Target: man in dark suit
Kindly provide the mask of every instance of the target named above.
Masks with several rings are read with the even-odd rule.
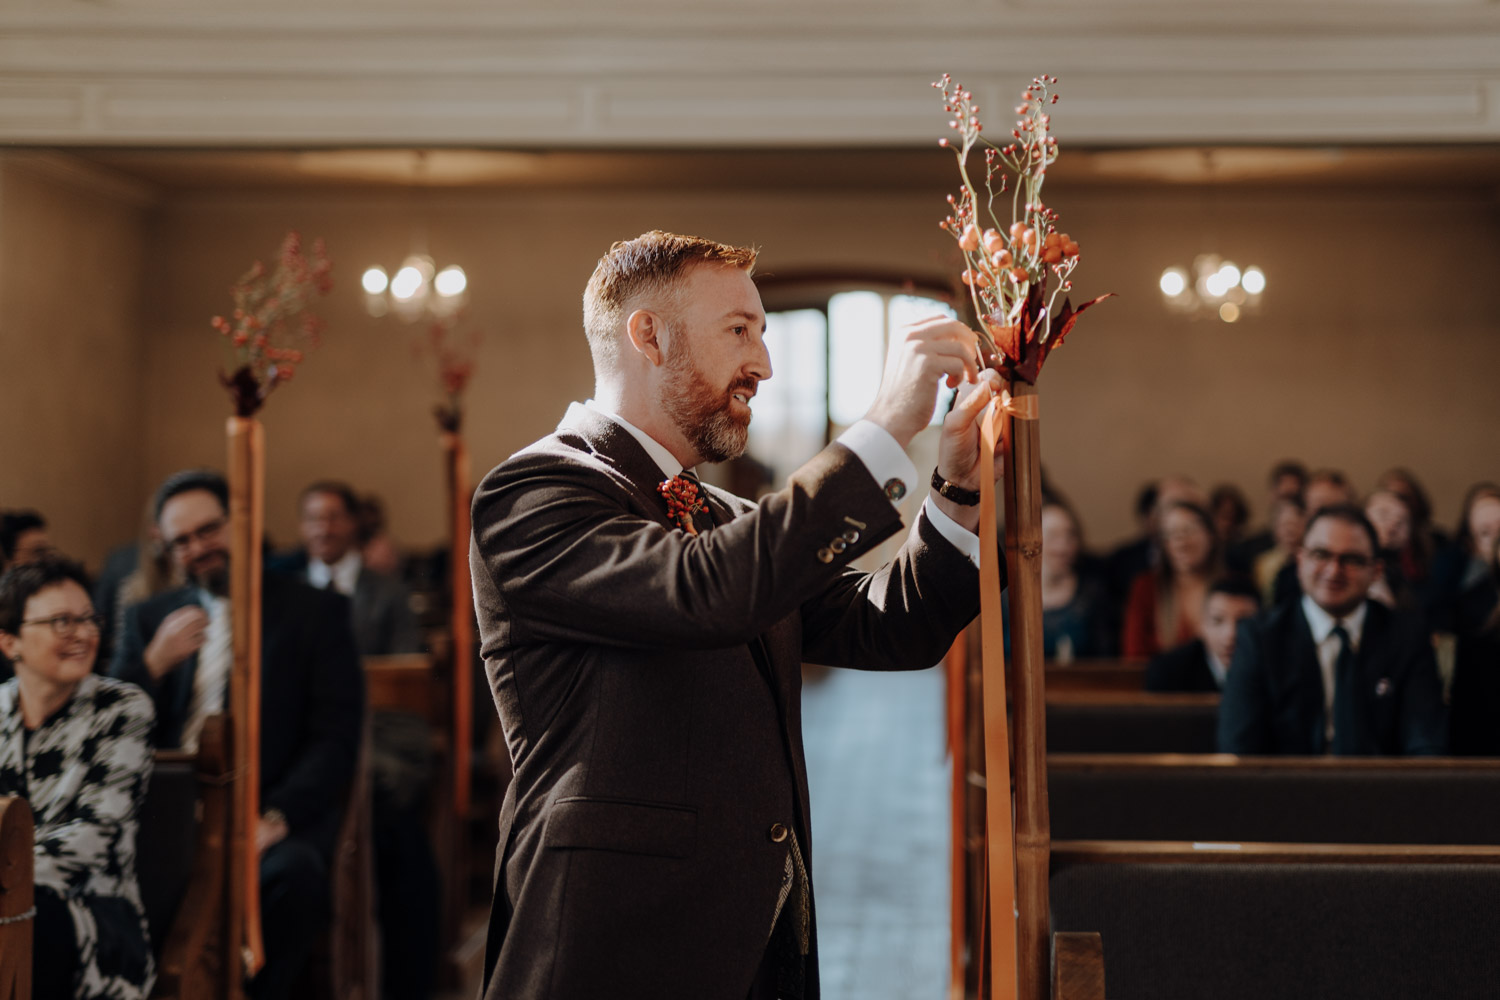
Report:
[[[287,996],[330,913],[329,868],[356,760],[363,714],[363,677],[348,624],[348,602],[341,596],[315,590],[287,576],[266,573],[263,586],[262,631],[260,802],[261,899],[267,963],[251,985],[252,996],[271,998]],[[233,643],[228,602],[229,543],[226,483],[216,472],[192,471],[173,475],[159,489],[153,506],[161,537],[189,585],[151,598],[131,609],[110,673],[143,687],[156,703],[156,746],[195,749],[205,718],[227,707]]]
[[[400,578],[365,567],[360,553],[357,516],[358,499],[350,485],[333,481],[318,481],[305,488],[299,500],[299,527],[304,549],[276,562],[277,568],[298,574],[312,586],[345,594],[351,601],[351,622],[361,655],[383,655],[420,652],[423,646],[420,631],[410,608],[410,592]]]
[[[1219,692],[1223,687],[1233,655],[1239,622],[1255,615],[1261,608],[1259,593],[1252,581],[1241,577],[1231,576],[1218,579],[1210,586],[1204,601],[1199,638],[1157,654],[1147,665],[1145,687],[1147,691],[1170,692]]]
[[[596,373],[595,399],[571,406],[556,433],[512,456],[486,476],[474,499],[473,575],[484,656],[516,773],[501,812],[496,888],[485,967],[485,996],[492,1000],[815,998],[818,994],[806,777],[800,727],[801,662],[881,669],[917,669],[934,664],[977,609],[977,507],[962,505],[978,487],[978,415],[998,386],[992,374],[976,376],[976,335],[952,320],[928,320],[895,337],[881,390],[868,416],[756,505],[688,478],[692,465],[729,459],[745,449],[752,395],[772,370],[763,339],[765,314],[750,274],[755,251],[656,232],[614,246],[599,263],[585,293],[585,325]],[[901,528],[895,501],[918,482],[903,447],[929,421],[938,381],[974,381],[944,422],[935,489],[894,560],[874,573],[856,572],[849,562]]]
[[[1361,509],[1348,503],[1318,508],[1310,518],[1296,562],[1302,596],[1241,624],[1220,710],[1219,750],[1239,754],[1437,755],[1446,751],[1446,716],[1431,643],[1419,618],[1391,610],[1366,596],[1381,572],[1376,533]]]

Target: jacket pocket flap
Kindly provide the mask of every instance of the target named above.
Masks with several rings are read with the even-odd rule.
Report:
[[[544,846],[555,848],[583,848],[686,859],[693,853],[696,836],[696,809],[670,805],[594,798],[572,797],[559,800],[551,810],[544,831]]]

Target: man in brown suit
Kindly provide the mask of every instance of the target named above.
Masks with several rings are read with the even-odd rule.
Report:
[[[765,314],[750,274],[756,252],[654,231],[614,247],[601,259],[585,293],[585,327],[596,371],[595,399],[571,406],[557,431],[490,471],[474,496],[472,566],[482,649],[516,775],[503,804],[484,993],[488,1000],[732,1000],[818,997],[807,790],[800,722],[801,662],[875,669],[914,669],[934,665],[977,609],[978,416],[999,385],[993,373],[977,374],[976,336],[961,324],[938,317],[895,336],[878,397],[867,416],[756,505],[681,475],[698,463],[723,461],[744,451],[755,386],[773,372],[763,339]],[[943,427],[935,486],[897,556],[874,574],[853,570],[849,562],[902,527],[894,502],[920,482],[903,449],[929,419],[940,379],[967,384]]]

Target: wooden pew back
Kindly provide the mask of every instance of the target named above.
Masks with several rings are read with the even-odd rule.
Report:
[[[1427,997],[1468,1000],[1493,997],[1500,978],[1500,907],[1500,848],[1320,845],[1197,845],[1181,843],[1117,844],[1090,842],[1056,842],[1050,883],[1053,931],[1099,931],[1109,1000],[1257,1000],[1298,997],[1338,1000]]]
[[[1215,752],[1219,696],[1215,694],[1087,691],[1050,691],[1047,700],[1047,743],[1048,753],[1165,753],[1202,754]]]
[[[1421,758],[1239,758],[1228,755],[1052,755],[1047,762],[1053,836],[1058,839],[1232,841],[1393,844],[1500,844],[1500,760]]]

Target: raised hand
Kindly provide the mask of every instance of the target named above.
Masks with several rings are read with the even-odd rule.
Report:
[[[197,605],[189,605],[172,612],[165,617],[143,654],[143,660],[153,679],[159,679],[200,649],[205,641],[209,618],[203,608]]]
[[[945,379],[950,388],[978,377],[978,339],[975,333],[958,321],[942,317],[935,317],[901,328],[892,339],[880,388],[866,418],[884,428],[903,448],[931,421],[939,379]]]

